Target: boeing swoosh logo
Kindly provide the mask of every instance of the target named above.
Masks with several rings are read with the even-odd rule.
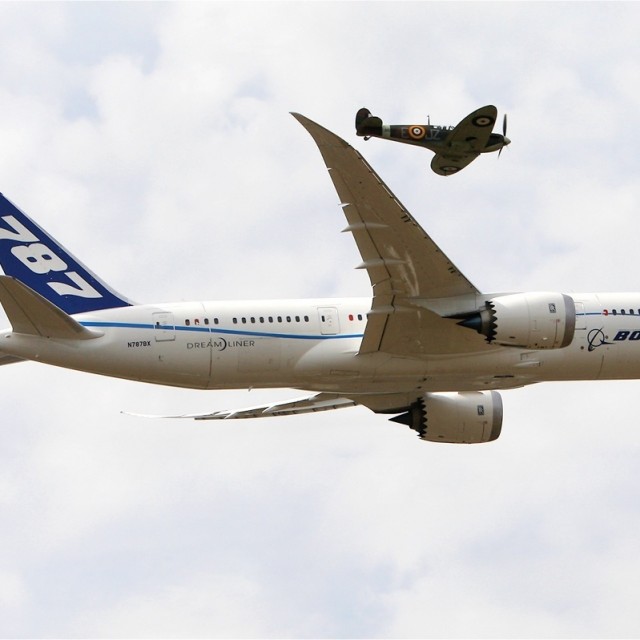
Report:
[[[587,334],[588,347],[588,351],[591,352],[597,348],[606,345],[613,344],[610,342],[606,341],[606,337],[602,329],[593,329]]]

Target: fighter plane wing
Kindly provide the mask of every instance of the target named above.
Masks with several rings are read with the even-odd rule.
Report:
[[[437,153],[431,163],[432,170],[437,174],[447,176],[456,173],[473,161],[484,149],[489,139],[497,117],[497,108],[492,105],[487,105],[476,110],[463,119],[449,134],[444,143],[444,150]]]
[[[300,114],[293,116],[307,129],[318,146],[335,187],[348,223],[346,230],[352,233],[362,258],[360,267],[367,270],[373,290],[373,301],[359,353],[382,351],[398,356],[416,357],[438,353],[458,353],[482,350],[489,347],[481,336],[465,329],[420,305],[419,300],[478,294],[478,290],[454,265],[416,221],[358,152],[338,136]]]
[[[446,176],[452,175],[458,172],[469,164],[478,157],[479,153],[451,154],[444,155],[439,153],[437,153],[433,158],[430,165],[432,170],[439,175]]]

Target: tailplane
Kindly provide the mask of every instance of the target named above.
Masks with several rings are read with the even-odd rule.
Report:
[[[117,307],[130,306],[131,302],[113,290],[68,252],[55,240],[0,193],[0,265],[5,274],[21,282],[67,314],[73,314]]]
[[[4,309],[12,326],[14,333],[48,338],[72,340],[84,340],[98,338],[103,334],[86,328],[42,296],[14,278],[0,275],[0,303]]]

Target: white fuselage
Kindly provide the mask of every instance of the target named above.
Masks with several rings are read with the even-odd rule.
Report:
[[[166,385],[202,389],[293,387],[302,389],[348,393],[396,393],[420,387],[426,391],[458,391],[487,388],[508,388],[539,381],[640,378],[640,293],[606,294],[573,294],[578,312],[575,337],[567,348],[551,350],[530,350],[497,346],[487,349],[479,336],[480,349],[468,354],[406,358],[381,353],[358,354],[372,300],[366,298],[177,303],[133,306],[77,315],[73,318],[100,336],[90,340],[57,340],[3,331],[0,335],[0,353],[99,374]]]

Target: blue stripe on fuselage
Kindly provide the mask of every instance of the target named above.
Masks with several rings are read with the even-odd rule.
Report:
[[[312,335],[308,334],[276,333],[229,329],[214,327],[193,327],[166,325],[154,326],[153,324],[145,323],[110,322],[102,321],[81,321],[80,324],[85,327],[98,328],[138,329],[151,330],[173,330],[181,332],[186,332],[242,336],[253,337],[260,337],[284,339],[316,340],[362,338],[363,334]]]

